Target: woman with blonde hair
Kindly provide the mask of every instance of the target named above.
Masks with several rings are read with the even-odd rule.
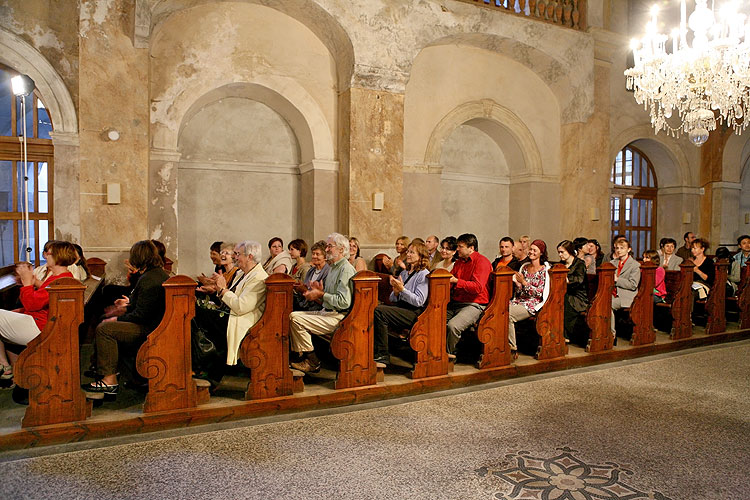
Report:
[[[403,270],[407,269],[406,260],[406,254],[411,240],[406,236],[402,236],[396,239],[395,246],[397,256],[393,259],[387,256],[383,258],[383,264],[388,268],[390,268],[390,274],[397,277]]]
[[[365,259],[360,256],[360,247],[358,239],[355,237],[349,237],[350,244],[350,248],[349,261],[357,272],[367,269],[367,265]]]

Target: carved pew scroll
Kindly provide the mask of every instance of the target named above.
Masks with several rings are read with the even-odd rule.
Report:
[[[549,271],[551,281],[549,295],[547,300],[537,316],[536,327],[540,340],[540,344],[535,355],[536,359],[541,360],[562,357],[568,353],[568,348],[564,338],[564,298],[567,286],[566,281],[568,270],[563,264],[556,264]]]
[[[331,349],[334,356],[340,361],[339,371],[335,385],[336,389],[350,388],[376,384],[376,365],[373,358],[374,354],[374,338],[373,318],[374,310],[377,305],[379,276],[371,271],[361,271],[352,278],[354,285],[353,307],[350,313],[343,319],[334,333],[331,342]]]
[[[195,407],[197,403],[196,384],[192,378],[191,355],[191,332],[190,323],[195,314],[195,294],[196,282],[187,276],[179,275],[169,279],[161,285],[165,288],[165,313],[161,322],[139,349],[136,360],[136,367],[139,374],[149,380],[149,390],[144,405],[144,413]]]
[[[494,292],[490,302],[485,310],[477,328],[477,335],[479,342],[483,344],[483,350],[477,365],[478,369],[487,369],[510,365],[512,361],[512,356],[508,338],[509,316],[509,303],[513,293],[513,286],[512,279],[514,272],[506,267],[493,272],[489,278],[494,281]]]
[[[409,376],[414,379],[447,374],[449,369],[448,355],[446,349],[446,317],[447,305],[450,300],[450,273],[442,269],[436,269],[428,277],[429,292],[427,305],[411,329],[409,341],[411,347],[416,353],[416,362]]]
[[[722,259],[715,262],[715,279],[705,305],[705,309],[708,316],[706,327],[706,334],[714,334],[726,331],[726,287],[729,263],[729,259]]]
[[[293,306],[293,290],[294,280],[286,274],[276,273],[266,279],[266,298],[264,314],[261,318],[249,331],[240,346],[240,359],[251,370],[250,381],[244,399],[264,399],[293,394],[293,377],[289,365],[289,319]]]
[[[91,401],[87,401],[80,387],[80,377],[78,327],[83,320],[83,297],[85,286],[73,278],[60,278],[49,285],[49,320],[40,334],[30,342],[20,355],[15,366],[15,381],[18,385],[29,389],[29,406],[22,421],[22,427],[27,427],[85,420],[91,413]]]
[[[689,259],[680,264],[680,282],[671,307],[673,322],[670,337],[673,340],[692,337],[692,325],[691,316],[693,304],[692,288],[694,263]]]
[[[596,295],[592,301],[586,317],[586,321],[590,331],[589,338],[586,349],[587,352],[600,352],[613,349],[614,340],[611,329],[612,303],[612,291],[614,284],[614,279],[615,267],[610,263],[604,262],[597,270],[598,283]]]
[[[649,262],[643,262],[640,267],[641,275],[638,290],[630,309],[630,317],[633,324],[633,332],[630,343],[634,346],[649,344],[654,343],[656,337],[653,325],[653,320],[654,304],[653,300],[655,281],[656,264]]]

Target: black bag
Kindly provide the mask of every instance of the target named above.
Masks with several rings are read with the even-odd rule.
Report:
[[[192,363],[193,369],[196,373],[200,372],[202,368],[210,366],[218,359],[219,355],[215,345],[208,336],[206,330],[199,325],[194,317],[191,321],[191,339]]]

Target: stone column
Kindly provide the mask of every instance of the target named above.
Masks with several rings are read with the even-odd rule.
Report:
[[[335,161],[331,161],[315,159],[307,163],[300,165],[301,223],[303,230],[301,237],[310,245],[315,241],[323,239],[329,234],[337,230],[338,226],[337,200],[339,164]]]
[[[178,151],[152,148],[150,152],[149,171],[149,179],[150,193],[148,207],[148,230],[149,238],[162,241],[167,248],[167,255],[174,261],[173,269],[176,269],[179,255],[177,243],[178,239],[178,216],[177,212],[178,176],[178,166],[181,155]]]
[[[723,158],[724,148],[733,131],[719,124],[716,130],[710,133],[708,141],[701,146],[700,185],[705,189],[700,202],[700,216],[699,235],[707,239],[711,246],[711,254],[721,243],[732,243],[736,227],[736,217],[727,216],[727,214],[736,213],[739,209],[739,192],[741,184],[723,182]]]
[[[77,133],[53,133],[52,137],[54,148],[54,205],[57,209],[54,216],[55,239],[76,242],[81,242],[80,195],[80,189],[78,177],[79,165],[79,137]]]

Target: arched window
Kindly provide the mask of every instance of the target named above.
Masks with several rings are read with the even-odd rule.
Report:
[[[28,176],[29,226],[31,252],[29,256],[33,264],[39,265],[41,257],[40,248],[53,233],[52,218],[53,145],[50,135],[52,124],[48,112],[36,91],[26,98],[27,163],[25,168],[22,146],[20,138],[23,134],[21,110],[21,98],[12,95],[11,78],[19,74],[10,68],[0,65],[0,266],[6,266],[27,258],[23,242],[24,226],[22,218],[24,203],[24,175]]]
[[[635,257],[640,258],[645,249],[656,249],[656,219],[657,181],[652,164],[648,158],[639,150],[629,145],[619,152],[612,167],[611,180],[613,184],[611,199],[611,236],[624,235],[631,243]]]

